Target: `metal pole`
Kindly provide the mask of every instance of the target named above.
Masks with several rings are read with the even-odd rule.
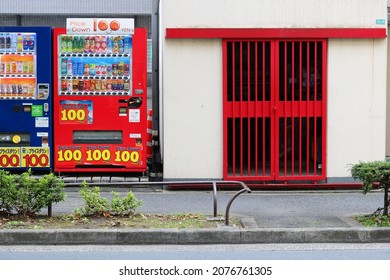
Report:
[[[245,192],[246,192],[250,193],[251,192],[246,189],[241,189],[241,190],[237,192],[234,196],[228,203],[226,208],[225,219],[225,225],[228,226],[229,224],[229,213],[231,205],[236,198],[241,194]]]
[[[157,179],[161,163],[160,139],[160,129],[159,124],[160,120],[159,118],[160,114],[159,109],[159,4],[160,0],[152,0],[152,12],[151,16],[152,21],[151,25],[152,45],[152,138],[153,151],[152,154],[152,172],[155,173],[155,178]]]

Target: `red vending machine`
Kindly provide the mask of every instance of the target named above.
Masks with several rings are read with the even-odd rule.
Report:
[[[126,19],[88,18],[86,19],[73,18],[67,20],[67,29],[54,29],[54,87],[55,91],[54,98],[54,171],[59,172],[145,172],[147,167],[146,153],[147,147],[147,80],[146,76],[147,52],[147,37],[145,29],[134,28],[134,19]]]

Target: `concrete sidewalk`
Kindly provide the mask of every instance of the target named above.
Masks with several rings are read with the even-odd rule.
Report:
[[[37,244],[42,245],[91,244],[125,244],[130,245],[153,244],[239,244],[262,243],[349,243],[372,242],[390,242],[390,228],[365,228],[352,219],[352,215],[371,213],[383,205],[383,193],[379,191],[364,195],[359,191],[255,191],[250,194],[242,194],[233,203],[230,209],[230,216],[240,217],[244,229],[222,225],[215,229],[127,229],[45,230],[0,230],[0,245],[28,245]],[[110,197],[109,191],[114,190],[124,194],[131,189],[138,198],[145,202],[138,210],[143,213],[202,213],[212,216],[214,208],[213,191],[169,191],[160,189],[138,188],[101,188],[102,195]],[[54,206],[53,214],[70,213],[76,208],[83,206],[83,200],[78,192],[79,188],[67,188],[67,200]],[[236,192],[232,191],[218,191],[217,196],[218,214],[225,214],[227,204]]]

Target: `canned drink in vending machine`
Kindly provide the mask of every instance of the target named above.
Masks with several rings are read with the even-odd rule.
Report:
[[[26,96],[28,95],[28,85],[27,84],[23,84],[22,91],[23,95]]]
[[[119,76],[123,76],[124,74],[124,64],[123,62],[119,62],[118,65],[118,74]]]
[[[77,91],[78,89],[78,83],[79,83],[78,79],[74,78],[72,82],[73,86],[73,88],[72,86],[73,91]]]
[[[122,89],[125,91],[129,91],[130,89],[130,80],[129,79],[125,79],[123,85],[124,88]]]
[[[84,89],[84,80],[83,79],[79,79],[78,84],[78,89],[79,91],[83,91]]]
[[[62,78],[61,81],[61,91],[66,91],[67,89],[67,80],[64,78]]]
[[[89,75],[91,76],[95,76],[96,74],[96,65],[94,64],[90,64]]]
[[[107,83],[106,79],[102,79],[104,80],[101,80],[101,89],[102,91],[106,91],[107,89]]]
[[[95,72],[96,76],[100,76],[101,74],[101,66],[100,65],[96,65],[95,68]]]
[[[109,64],[106,68],[107,75],[106,73],[107,76],[112,76],[112,66],[110,65]]]
[[[73,83],[72,79],[67,79],[67,89],[68,91],[72,91],[73,89]]]
[[[129,64],[124,64],[124,74],[125,76],[129,76],[130,74],[130,69]]]
[[[100,80],[96,80],[95,83],[95,90],[97,91],[101,91],[101,81]]]
[[[112,67],[112,75],[114,76],[118,76],[118,64],[113,64]]]
[[[111,91],[112,89],[112,80],[111,79],[107,79],[106,83],[106,87],[108,91]]]
[[[123,91],[124,89],[123,79],[119,79],[121,80],[118,80],[118,89],[119,91]]]
[[[84,82],[84,89],[82,90],[86,91],[90,91],[90,86],[91,84],[89,79],[85,79]]]

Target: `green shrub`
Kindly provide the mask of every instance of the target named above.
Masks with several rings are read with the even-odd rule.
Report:
[[[126,196],[124,198],[120,198],[119,193],[115,192],[110,192],[113,194],[113,198],[110,205],[111,211],[118,215],[128,215],[132,214],[135,210],[137,208],[141,206],[142,206],[143,202],[135,197],[134,193],[130,192],[128,192]]]
[[[9,213],[13,210],[14,206],[17,196],[17,189],[15,180],[15,176],[9,173],[8,171],[0,170],[0,210],[4,211],[5,213]]]
[[[389,199],[390,179],[390,162],[378,161],[372,162],[361,162],[352,166],[351,170],[351,174],[354,179],[359,179],[363,185],[363,189],[364,195],[373,189],[374,184],[377,184],[380,189],[381,187],[384,191],[384,201],[383,208],[378,208],[377,212],[378,214],[383,213],[383,215],[388,215],[390,203]]]
[[[107,216],[112,214],[117,215],[129,215],[133,213],[137,207],[141,206],[143,202],[140,200],[138,200],[132,192],[128,192],[126,196],[121,199],[119,193],[115,192],[110,192],[113,196],[111,203],[106,197],[101,197],[100,188],[96,186],[92,187],[87,186],[86,182],[83,182],[80,192],[85,202],[86,206],[79,209],[75,209],[74,213],[77,215],[100,215]]]
[[[100,196],[100,188],[96,186],[94,187],[88,187],[85,181],[82,184],[82,189],[81,187],[80,193],[82,196],[86,204],[87,205],[77,210],[74,212],[78,212],[78,214],[85,215],[101,215],[109,211],[109,204],[108,199]]]
[[[0,206],[7,214],[15,213],[19,215],[33,215],[52,204],[65,200],[66,195],[63,189],[64,185],[63,181],[58,178],[52,173],[46,175],[38,179],[31,177],[31,170],[25,172],[19,175],[13,175],[8,172],[0,170]]]

